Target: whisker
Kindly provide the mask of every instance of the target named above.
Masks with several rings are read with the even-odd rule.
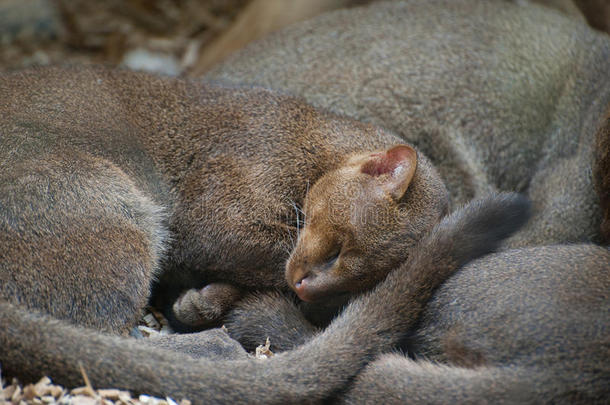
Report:
[[[293,251],[296,247],[297,242],[300,235],[301,228],[304,223],[301,217],[305,215],[304,213],[296,203],[296,202],[285,196],[285,199],[290,207],[291,207],[296,216],[296,238],[292,236],[292,232],[290,232],[291,251]]]
[[[310,183],[309,179],[307,179],[306,188],[306,192],[305,196],[307,197],[309,193]],[[303,211],[304,220],[304,224],[308,223],[307,222],[307,217],[305,212]],[[305,199],[302,200],[305,201]]]
[[[297,236],[297,240],[300,236],[300,210],[294,201],[291,201],[293,207],[295,211],[296,217]]]

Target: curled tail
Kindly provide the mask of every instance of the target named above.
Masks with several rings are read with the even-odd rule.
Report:
[[[473,201],[442,219],[427,236],[423,238],[413,250],[406,262],[392,272],[372,291],[348,306],[342,315],[328,328],[331,329],[345,322],[353,324],[346,329],[357,328],[364,318],[379,339],[386,338],[390,342],[382,341],[378,344],[384,349],[395,344],[405,331],[412,326],[437,287],[461,267],[470,261],[496,250],[504,240],[524,225],[530,214],[530,205],[527,199],[515,193],[500,193],[478,200]]]
[[[552,384],[549,378],[543,378],[545,374],[518,367],[490,367],[468,368],[438,364],[425,361],[415,361],[400,355],[392,354],[383,356],[368,365],[357,377],[349,390],[341,400],[341,404],[406,404],[491,403],[532,404],[549,403],[549,398],[541,395],[539,387]]]
[[[435,288],[466,262],[496,249],[501,242],[525,222],[529,209],[526,200],[513,194],[500,194],[468,205],[445,219],[425,238],[408,261],[392,272],[375,290],[357,299],[324,331],[300,347],[263,361],[249,360],[217,361],[196,359],[184,354],[154,347],[144,341],[106,335],[28,312],[6,302],[0,303],[0,362],[5,373],[30,381],[49,374],[58,383],[70,386],[82,385],[80,364],[96,387],[113,387],[156,395],[190,399],[194,403],[309,403],[323,400],[345,386],[375,355],[392,349],[406,330],[413,325]]]
[[[413,251],[413,257],[392,275],[386,286],[380,285],[375,295],[388,302],[387,307],[397,306],[390,310],[394,314],[401,303],[395,304],[392,299],[405,300],[409,297],[418,298],[418,304],[410,301],[408,305],[413,305],[413,315],[407,316],[399,311],[398,316],[411,320],[427,301],[432,290],[454,271],[471,260],[497,249],[499,243],[522,226],[529,216],[529,202],[524,198],[514,194],[501,194],[482,200],[475,201],[443,219],[427,237],[423,239]],[[318,333],[317,329],[307,322],[302,313],[292,301],[279,292],[253,294],[242,300],[229,314],[225,322],[231,336],[245,346],[251,349],[265,342],[266,338],[270,338],[272,350],[279,352],[293,349],[309,340]],[[404,292],[389,292],[391,283],[400,285]],[[367,304],[378,314],[383,313],[377,304]],[[352,306],[356,312],[363,310],[357,300]],[[419,281],[408,281],[408,277],[420,277]],[[420,289],[429,282],[426,294]],[[413,291],[407,291],[410,283],[413,287]],[[354,319],[362,318],[357,315],[353,315]]]

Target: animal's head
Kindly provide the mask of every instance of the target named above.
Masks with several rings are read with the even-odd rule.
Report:
[[[351,156],[338,168],[326,174],[315,183],[306,196],[304,206],[306,222],[286,266],[286,280],[302,300],[312,302],[323,301],[340,295],[356,293],[372,287],[394,267],[407,258],[410,247],[444,215],[447,209],[447,192],[442,181],[429,162],[408,145],[397,145],[385,151],[362,153]]]

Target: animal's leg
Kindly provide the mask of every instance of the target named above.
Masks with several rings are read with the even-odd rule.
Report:
[[[194,328],[208,326],[219,322],[227,312],[241,296],[240,290],[232,285],[224,283],[211,283],[200,289],[190,289],[183,293],[172,306],[173,314],[178,321],[190,327]]]

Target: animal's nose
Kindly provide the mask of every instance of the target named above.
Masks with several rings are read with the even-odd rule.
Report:
[[[309,286],[311,279],[311,275],[307,274],[303,277],[294,284],[294,289],[297,294],[301,300],[308,302],[310,301],[309,292]]]

